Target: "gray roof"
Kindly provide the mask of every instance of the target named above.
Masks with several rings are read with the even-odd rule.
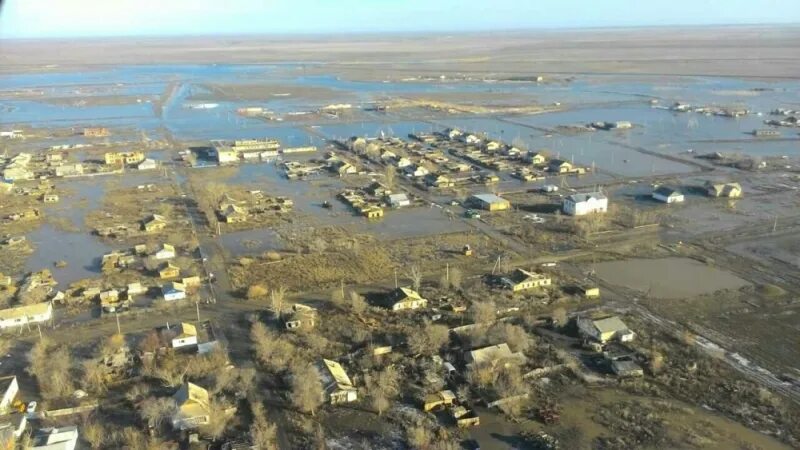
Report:
[[[495,194],[487,193],[485,194],[477,194],[472,196],[473,199],[476,199],[487,204],[490,204],[500,202],[506,202],[506,200]]]
[[[674,195],[681,195],[681,192],[676,189],[666,186],[659,186],[659,187],[655,189],[653,193],[661,195],[667,197]]]
[[[607,199],[606,195],[601,192],[592,192],[588,193],[581,193],[573,194],[566,198],[575,203],[579,203],[584,202],[592,198],[598,200]]]

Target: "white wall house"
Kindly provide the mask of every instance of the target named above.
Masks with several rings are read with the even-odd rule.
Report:
[[[596,191],[591,193],[582,193],[570,195],[564,199],[562,207],[564,213],[573,216],[579,216],[594,213],[603,213],[607,212],[608,206],[608,198],[602,193]]]
[[[653,199],[667,204],[684,202],[685,198],[684,195],[680,192],[674,189],[665,186],[661,186],[653,191],[652,195]]]
[[[0,329],[10,328],[27,324],[44,322],[51,319],[53,311],[51,302],[43,302],[43,303],[21,306],[0,310]]]
[[[16,376],[9,376],[0,378],[0,394],[2,394],[2,398],[0,398],[0,414],[4,414],[8,413],[19,390],[19,387]]]

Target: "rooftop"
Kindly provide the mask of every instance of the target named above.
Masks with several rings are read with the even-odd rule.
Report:
[[[575,203],[580,203],[588,201],[591,199],[598,200],[607,199],[607,196],[601,192],[592,192],[588,193],[580,193],[569,195],[568,199]]]

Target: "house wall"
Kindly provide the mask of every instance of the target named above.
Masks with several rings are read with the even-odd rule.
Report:
[[[36,323],[48,321],[52,318],[52,305],[48,305],[48,308],[45,313],[37,315],[25,316],[14,318],[7,319],[0,321],[0,329],[8,328],[18,326],[24,325],[30,323]]]
[[[177,338],[172,340],[172,348],[178,348],[186,346],[197,345],[197,337],[195,336],[188,337],[179,339]]]
[[[7,390],[0,401],[0,412],[4,413],[8,411],[11,406],[13,401],[16,397],[19,390],[18,382],[15,376],[9,385]]]

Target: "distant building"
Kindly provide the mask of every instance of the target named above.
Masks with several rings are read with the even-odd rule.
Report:
[[[165,243],[154,255],[156,260],[163,260],[175,258],[176,254],[176,250],[175,250],[174,246]]]
[[[140,151],[134,151],[132,152],[109,152],[104,155],[105,165],[135,165],[145,160],[145,154]]]
[[[0,414],[6,414],[11,410],[13,403],[19,391],[19,385],[16,376],[12,375],[13,376],[7,376],[0,378],[0,393],[2,396],[0,399]]]
[[[652,196],[655,200],[660,201],[667,204],[683,202],[684,200],[684,194],[677,190],[666,186],[659,186],[653,191]]]
[[[564,199],[562,209],[564,213],[569,215],[578,216],[596,213],[603,213],[607,212],[608,204],[608,199],[605,194],[598,192],[582,193],[570,195]]]
[[[153,170],[157,168],[158,166],[157,162],[155,160],[148,158],[146,158],[141,162],[137,165],[137,169],[140,170]]]
[[[388,197],[388,201],[391,207],[396,208],[410,206],[411,203],[408,197],[405,193],[401,193],[397,194],[390,194]]]
[[[181,300],[186,298],[186,292],[185,287],[183,284],[176,282],[168,282],[161,287],[162,294],[165,301],[174,301]]]
[[[176,392],[173,398],[175,402],[176,410],[172,417],[172,424],[174,429],[179,430],[185,430],[194,429],[206,425],[210,422],[210,399],[209,392],[205,389],[199,386],[189,382],[184,382],[180,389]]]
[[[161,265],[158,272],[161,279],[169,279],[176,278],[180,276],[180,268],[176,266],[170,262],[166,262]]]
[[[338,362],[326,359],[324,359],[318,363],[316,367],[319,374],[321,383],[323,387],[326,401],[331,404],[349,403],[357,400],[357,391],[344,369]]]
[[[418,292],[409,288],[396,288],[389,296],[389,303],[393,311],[399,311],[403,310],[425,308],[428,302],[427,299],[422,298]]]
[[[577,320],[577,325],[580,333],[585,336],[593,340],[603,344],[612,341],[627,342],[632,341],[635,335],[619,317],[615,316],[611,316],[603,319],[596,320],[580,316]]]
[[[55,176],[60,177],[64,177],[79,176],[84,174],[84,166],[80,163],[76,163],[74,164],[66,164],[59,166],[55,167]]]
[[[83,128],[83,135],[86,137],[105,137],[110,135],[108,128],[102,127],[92,127],[88,128]]]
[[[740,183],[718,183],[706,182],[705,187],[708,196],[715,197],[721,197],[736,198],[741,197],[743,192]]]
[[[144,231],[149,233],[163,230],[166,226],[166,220],[162,215],[153,214],[151,217],[144,221],[143,226]]]
[[[471,196],[467,201],[473,207],[489,211],[498,211],[510,209],[511,205],[509,201],[495,194],[490,194],[479,194]]]
[[[554,159],[550,161],[548,167],[548,171],[555,173],[568,173],[574,171],[573,166],[570,162],[558,159]]]
[[[58,428],[48,428],[37,430],[32,437],[32,441],[31,450],[75,450],[79,436],[77,425]]]
[[[44,302],[35,304],[21,306],[0,310],[0,329],[4,329],[23,325],[31,323],[35,323],[46,322],[52,318],[53,310],[51,302]]]
[[[509,289],[515,292],[525,290],[541,287],[550,286],[552,282],[551,278],[543,274],[531,272],[521,269],[516,269],[513,273],[506,277],[501,277],[501,282]]]
[[[468,367],[474,366],[485,367],[491,367],[506,366],[512,364],[523,364],[526,360],[525,356],[520,352],[515,353],[511,351],[507,343],[503,343],[472,350],[465,353],[464,358]]]

